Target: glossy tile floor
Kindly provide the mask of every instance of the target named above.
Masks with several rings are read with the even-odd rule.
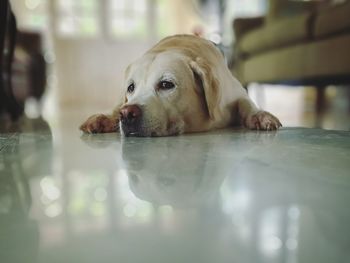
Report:
[[[44,120],[25,120],[16,127],[3,128],[0,137],[0,263],[60,263],[103,263],[107,262],[182,263],[284,262],[288,263],[305,262],[350,262],[350,132],[299,128],[284,128],[277,132],[259,132],[239,130],[227,130],[165,138],[122,138],[117,134],[83,135],[76,129],[82,118],[66,122],[64,117],[48,125]]]

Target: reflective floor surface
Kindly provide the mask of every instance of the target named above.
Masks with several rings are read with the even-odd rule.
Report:
[[[284,128],[277,132],[261,132],[238,130],[225,130],[208,133],[159,138],[121,138],[118,134],[82,135],[76,128],[78,124],[53,123],[49,126],[44,120],[25,120],[21,125],[1,130],[0,142],[0,262],[5,263],[71,263],[139,262],[148,263],[184,263],[283,262],[288,263],[305,262],[350,263],[350,132],[297,128]]]

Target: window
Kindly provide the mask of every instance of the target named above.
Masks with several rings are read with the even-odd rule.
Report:
[[[177,1],[169,0],[25,0],[22,2],[15,0],[13,5],[20,14],[19,27],[37,31],[48,31],[59,37],[76,38],[86,37],[91,38],[97,38],[104,37],[116,39],[131,39],[160,38],[175,33],[182,32],[181,28],[186,27],[189,16],[189,13],[183,14],[186,7],[178,8],[185,4],[189,5],[186,0]]]
[[[56,28],[58,35],[63,36],[97,36],[100,32],[99,14],[100,8],[98,0],[58,0],[55,7],[56,13]]]
[[[113,37],[143,37],[147,36],[148,28],[147,14],[149,6],[148,7],[149,1],[147,0],[110,0],[109,3],[108,14],[108,18],[109,34]]]
[[[25,12],[21,12],[20,10],[22,10],[19,3],[14,3],[13,5],[18,12],[22,15],[20,19],[16,19],[18,20],[19,27],[22,29],[38,31],[43,31],[47,30],[48,26],[47,5],[47,1],[43,0],[26,0],[24,1],[25,7]]]

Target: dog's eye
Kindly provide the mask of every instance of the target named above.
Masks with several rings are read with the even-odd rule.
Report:
[[[127,92],[130,93],[134,92],[135,86],[133,83],[129,85],[127,89]]]
[[[173,89],[175,87],[174,83],[173,83],[169,81],[162,81],[158,84],[158,88],[162,90],[166,90]]]

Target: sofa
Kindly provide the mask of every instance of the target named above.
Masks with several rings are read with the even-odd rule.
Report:
[[[270,0],[266,17],[242,18],[234,19],[233,26],[236,40],[234,46],[231,70],[236,77],[246,86],[250,83],[282,84],[295,85],[311,85],[317,87],[317,96],[316,111],[321,111],[323,107],[324,90],[327,85],[350,84],[350,1],[316,1],[302,1]]]

